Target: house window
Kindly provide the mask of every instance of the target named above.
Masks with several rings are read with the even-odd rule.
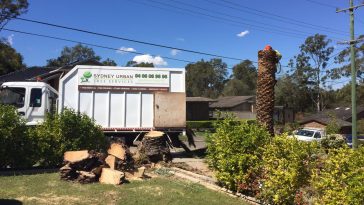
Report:
[[[42,89],[38,88],[35,88],[31,89],[30,101],[29,105],[31,106],[29,107],[41,107],[42,103],[41,104],[42,94]]]

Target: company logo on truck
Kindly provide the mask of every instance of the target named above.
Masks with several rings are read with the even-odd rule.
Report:
[[[88,82],[89,82],[89,78],[93,77],[92,76],[92,73],[90,71],[86,71],[82,74],[84,75],[81,77],[81,83]]]

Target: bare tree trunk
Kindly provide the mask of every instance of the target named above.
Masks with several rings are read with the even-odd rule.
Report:
[[[257,111],[257,119],[258,123],[266,127],[270,134],[274,137],[274,124],[273,120],[274,108],[274,87],[276,83],[275,75],[276,69],[277,71],[276,64],[278,63],[278,59],[275,51],[271,49],[266,50],[262,50],[258,52],[258,72],[256,101]]]

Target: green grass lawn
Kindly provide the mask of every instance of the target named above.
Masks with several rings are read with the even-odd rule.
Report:
[[[159,177],[143,181],[136,181],[118,186],[110,185],[105,185],[96,183],[83,185],[76,183],[61,181],[58,174],[54,173],[50,174],[44,174],[17,176],[0,177],[0,204],[4,203],[4,199],[14,199],[26,204],[104,204],[141,205],[146,204],[150,205],[155,204],[186,204],[190,205],[199,204],[219,205],[224,204],[229,205],[240,204],[245,204],[242,200],[231,197],[221,193],[210,190],[198,184],[185,182],[171,177]]]

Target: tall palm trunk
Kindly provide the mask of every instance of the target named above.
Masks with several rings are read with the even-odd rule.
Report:
[[[276,64],[278,63],[278,59],[277,55],[275,51],[271,49],[266,49],[258,52],[258,69],[257,90],[256,99],[257,119],[258,123],[266,127],[270,134],[274,137],[274,124],[273,120],[274,106],[274,87],[276,83],[275,74],[277,69]]]

